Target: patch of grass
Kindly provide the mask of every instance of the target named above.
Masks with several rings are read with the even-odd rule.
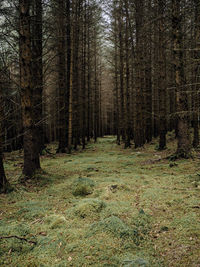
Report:
[[[88,234],[88,236],[94,235],[99,232],[103,232],[112,234],[113,235],[118,238],[131,240],[132,241],[137,245],[139,245],[145,238],[149,233],[151,229],[151,220],[150,216],[145,214],[145,213],[140,212],[138,215],[132,218],[132,225],[127,224],[118,217],[114,216],[109,217],[91,225]]]
[[[53,215],[51,215],[45,218],[45,223],[48,224],[49,224],[49,228],[52,229],[56,229],[63,228],[66,224],[66,218],[64,216],[55,214]]]
[[[34,180],[31,180],[22,185],[17,182],[21,172],[23,157],[21,152],[6,154],[6,170],[10,183],[14,185],[15,191],[7,195],[0,195],[0,235],[16,235],[38,242],[34,245],[16,239],[0,240],[0,266],[23,267],[66,267],[75,266],[79,267],[95,266],[93,267],[144,266],[163,267],[196,266],[200,265],[199,256],[200,237],[199,218],[200,206],[199,191],[199,159],[178,160],[175,164],[166,158],[175,153],[176,148],[173,133],[168,135],[168,148],[164,151],[155,151],[156,140],[140,149],[123,149],[123,145],[117,146],[115,137],[100,138],[97,143],[90,143],[85,151],[73,151],[72,155],[63,154],[42,156],[41,163],[45,172],[40,172]],[[55,153],[57,145],[53,144],[49,146],[51,152]]]
[[[94,182],[91,179],[87,178],[81,178],[81,177],[77,179],[73,182],[72,187],[72,194],[75,196],[85,196],[91,194],[93,191],[94,186]]]
[[[75,215],[81,218],[89,217],[93,216],[94,218],[96,214],[99,214],[106,205],[103,201],[97,199],[93,199],[89,198],[90,199],[84,199],[78,202],[78,204],[74,207],[72,208],[71,212]]]
[[[119,238],[132,238],[134,235],[134,231],[119,218],[115,216],[111,216],[111,217],[104,219],[98,222],[91,225],[88,234],[88,236],[94,235],[99,232],[103,232],[110,233]]]
[[[127,267],[146,267],[150,266],[148,261],[144,259],[140,258],[138,258],[134,260],[125,260],[122,265],[122,266]]]

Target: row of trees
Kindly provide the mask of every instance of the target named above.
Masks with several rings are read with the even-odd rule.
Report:
[[[113,0],[109,2],[93,0],[2,0],[0,7],[0,21],[1,25],[0,38],[1,51],[0,66],[0,190],[5,190],[7,182],[3,167],[3,150],[10,151],[23,148],[24,152],[24,161],[23,174],[25,179],[33,177],[36,171],[40,169],[40,155],[47,142],[58,141],[57,153],[69,153],[80,146],[84,149],[87,142],[92,138],[96,141],[98,136],[106,134],[116,134],[118,145],[123,141],[125,148],[130,147],[133,139],[136,148],[142,146],[154,137],[159,137],[159,149],[163,150],[166,146],[166,132],[175,130],[177,141],[177,157],[189,157],[191,149],[190,130],[193,129],[193,146],[197,147],[199,143],[199,109],[200,21],[200,6],[197,0]],[[105,27],[105,19],[110,26],[109,31]]]
[[[159,149],[163,150],[166,146],[166,135],[167,131],[175,130],[178,142],[177,151],[177,156],[182,157],[188,157],[191,151],[190,132],[191,125],[194,130],[193,146],[197,147],[199,143],[199,76],[200,54],[199,45],[200,23],[200,6],[199,1],[193,0],[184,1],[176,0],[113,0],[110,6],[111,18],[111,40],[113,45],[112,54],[112,66],[115,101],[115,130],[119,144],[121,137],[126,147],[130,147],[132,138],[134,141],[135,147],[139,147],[152,140],[152,137],[159,137]]]
[[[35,0],[24,0],[8,1],[4,0],[0,6],[2,27],[0,38],[1,46],[1,57],[0,68],[1,80],[0,93],[1,109],[0,176],[0,190],[5,192],[7,182],[3,168],[3,147],[9,151],[23,147],[24,155],[23,177],[27,179],[33,177],[36,171],[40,169],[40,153],[45,147],[45,142],[58,141],[57,152],[62,153],[66,152],[71,153],[72,148],[76,149],[80,144],[84,150],[87,141],[91,138],[96,139],[103,134],[103,123],[101,113],[101,77],[103,70],[103,66],[100,52],[102,48],[102,26],[101,7],[93,0],[53,0],[49,1]],[[7,109],[7,116],[4,115]]]

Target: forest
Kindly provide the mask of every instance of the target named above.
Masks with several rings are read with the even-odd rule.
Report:
[[[57,266],[132,267],[200,267],[200,171],[199,167],[200,151],[199,137],[200,105],[200,0],[0,0],[0,266],[39,267]]]

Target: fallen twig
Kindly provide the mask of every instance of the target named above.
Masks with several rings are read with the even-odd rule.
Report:
[[[200,209],[200,206],[194,206],[191,208]]]
[[[29,240],[28,240],[25,238],[20,237],[16,236],[0,236],[0,240],[3,239],[8,239],[15,238],[22,241],[28,242],[28,243],[36,245],[37,243],[37,242]]]

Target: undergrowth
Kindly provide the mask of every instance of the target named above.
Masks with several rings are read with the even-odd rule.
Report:
[[[21,152],[13,152],[6,155],[6,170],[7,176],[14,189],[10,194],[0,196],[0,237],[12,237],[0,239],[0,266],[27,267],[62,267],[69,266],[80,267],[84,266],[105,267],[134,267],[139,266],[152,267],[193,267],[200,266],[199,250],[200,244],[200,201],[199,197],[200,183],[198,150],[193,158],[186,160],[179,160],[174,163],[170,157],[175,151],[173,136],[168,134],[168,147],[163,151],[155,150],[155,141],[141,149],[125,149],[117,145],[114,137],[100,138],[97,144],[89,144],[84,152],[80,151],[75,152],[71,155],[42,155],[42,168],[44,172],[37,174],[34,180],[30,180],[23,184],[18,183],[21,172],[23,158]],[[56,147],[52,144],[49,149],[54,153]],[[12,236],[22,237],[20,241]]]

